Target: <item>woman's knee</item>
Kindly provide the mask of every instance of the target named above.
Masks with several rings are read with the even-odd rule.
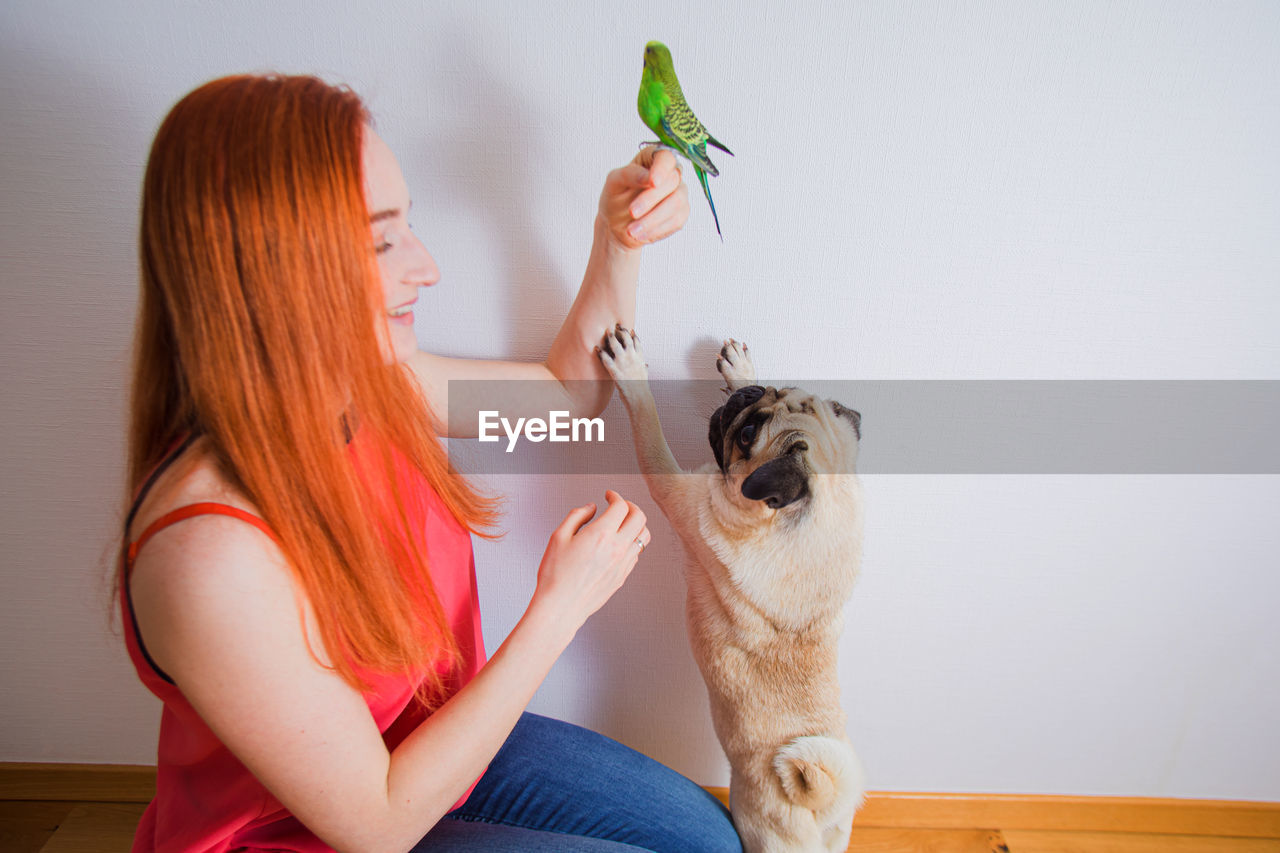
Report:
[[[710,853],[740,853],[741,845],[727,810],[715,797],[676,771],[611,738],[572,724],[528,713],[523,716],[509,740],[510,751],[497,756],[491,770],[501,773],[513,772],[526,785],[546,786],[549,800],[556,800],[569,826],[595,825],[610,827],[606,836],[652,850],[703,851]]]

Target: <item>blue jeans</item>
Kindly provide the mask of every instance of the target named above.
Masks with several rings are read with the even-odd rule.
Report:
[[[673,770],[606,737],[567,723],[525,713],[466,802],[443,818],[414,848],[412,853],[452,853],[456,851],[486,851],[490,853],[536,853],[540,851],[671,851],[675,853],[741,853],[741,846],[727,810],[710,794]]]

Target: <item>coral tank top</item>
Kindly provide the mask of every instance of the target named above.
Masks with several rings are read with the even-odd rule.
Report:
[[[120,595],[128,653],[143,684],[163,702],[157,758],[157,791],[139,823],[132,850],[136,853],[206,853],[241,850],[316,853],[332,849],[294,818],[214,735],[169,677],[154,664],[146,650],[131,607],[129,576],[137,553],[150,537],[167,526],[203,514],[230,515],[273,535],[263,519],[226,504],[202,503],[182,507],[156,520],[127,549]],[[421,474],[400,458],[397,471],[418,547],[426,554],[437,595],[458,642],[462,662],[447,684],[450,695],[473,678],[487,659],[482,636],[471,539],[467,530],[457,522]],[[414,698],[419,681],[403,676],[362,672],[372,688],[362,694],[389,750],[393,750],[427,715]],[[134,509],[165,467],[194,439],[194,435],[166,459],[142,488]],[[359,465],[362,430],[358,430],[350,445],[355,463]]]

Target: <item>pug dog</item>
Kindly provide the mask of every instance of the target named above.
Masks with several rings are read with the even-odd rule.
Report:
[[[864,796],[864,773],[846,734],[837,673],[837,654],[843,609],[860,571],[864,504],[855,468],[860,436],[860,413],[796,388],[758,386],[746,345],[726,341],[716,362],[729,398],[710,418],[709,439],[715,461],[694,472],[683,471],[674,459],[661,429],[640,344],[634,333],[620,326],[607,336],[598,356],[616,384],[629,416],[639,463],[651,495],[681,539],[687,553],[687,623],[693,654],[706,684],[715,731],[731,766],[730,809],[747,853],[847,850],[853,816]]]

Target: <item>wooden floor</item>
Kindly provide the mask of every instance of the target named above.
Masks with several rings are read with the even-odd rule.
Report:
[[[855,828],[849,850],[882,853],[1264,853],[1280,853],[1280,838],[1237,837],[1059,830],[1055,831],[969,827],[919,829],[898,827],[859,826]],[[4,853],[127,853],[135,826],[145,805],[139,803],[29,801],[0,801],[0,850]]]

